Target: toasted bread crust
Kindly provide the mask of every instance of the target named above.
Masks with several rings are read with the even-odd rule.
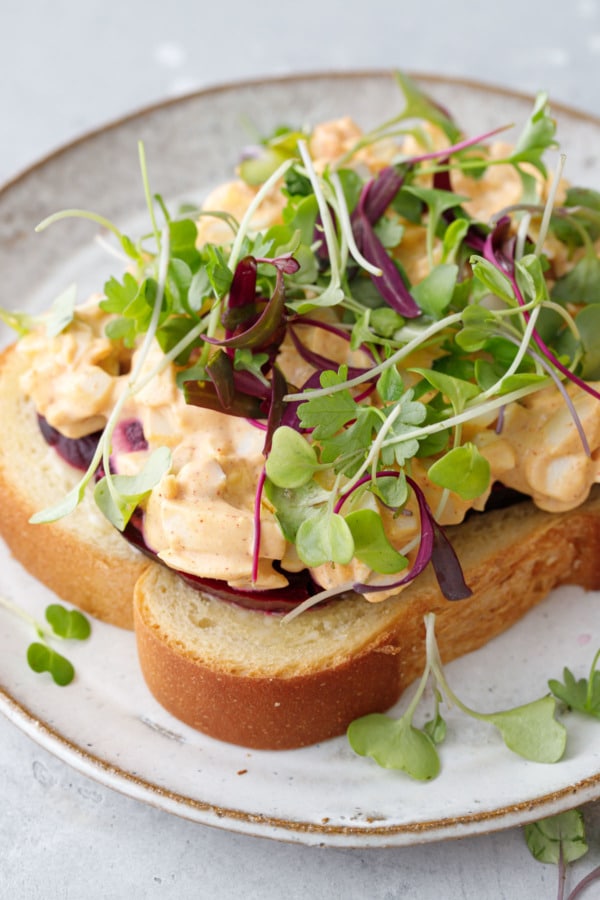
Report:
[[[387,710],[424,668],[424,614],[436,613],[436,634],[444,662],[479,648],[512,625],[559,584],[574,583],[588,589],[600,589],[600,494],[596,493],[584,507],[558,516],[539,511],[530,503],[472,518],[448,532],[463,565],[473,596],[453,603],[442,598],[432,572],[428,571],[398,597],[375,605],[358,598],[334,603],[324,609],[310,611],[280,628],[281,653],[290,659],[286,670],[269,672],[270,660],[260,654],[260,631],[268,641],[272,625],[262,613],[243,610],[228,615],[238,625],[240,658],[247,656],[242,670],[235,671],[216,646],[199,647],[192,632],[199,621],[208,629],[221,601],[204,598],[169,572],[152,567],[136,583],[135,628],[142,672],[152,693],[165,708],[186,723],[216,738],[259,749],[285,749],[311,744],[342,733],[353,719],[366,713]],[[318,624],[328,622],[333,634],[343,603],[360,605],[360,627],[346,633],[342,646],[332,647]],[[307,635],[297,642],[299,628]]]
[[[128,629],[133,627],[132,600],[135,582],[148,563],[139,552],[130,547],[94,507],[93,502],[86,498],[74,513],[53,523],[33,526],[28,520],[34,513],[60,500],[78,481],[82,474],[62,462],[41,436],[33,407],[22,395],[19,386],[22,363],[13,347],[0,354],[0,534],[17,560],[34,576],[62,598],[103,621]]]
[[[256,675],[247,676],[219,670],[181,653],[149,622],[141,603],[136,609],[136,632],[139,658],[145,680],[156,699],[178,719],[214,738],[252,748],[280,750],[301,747],[334,737],[343,732],[352,719],[377,709],[388,709],[397,699],[397,663],[394,656],[386,652],[384,638],[380,654],[374,646],[335,666],[285,678]]]

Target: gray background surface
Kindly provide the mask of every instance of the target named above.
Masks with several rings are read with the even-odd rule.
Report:
[[[100,0],[31,0],[27,3],[3,2],[0,14],[0,182],[8,180],[31,163],[75,136],[147,104],[200,87],[258,76],[335,69],[393,68],[461,76],[530,92],[546,88],[553,99],[600,115],[600,2],[575,0],[567,4],[549,0],[505,0],[501,5],[467,0],[418,2],[307,0],[294,5],[270,0],[254,3],[220,0],[212,4],[177,0],[166,3]],[[0,792],[0,898],[96,898],[296,898],[311,896],[389,900],[394,898],[494,900],[556,897],[556,869],[536,863],[529,855],[519,830],[449,843],[403,849],[370,851],[322,850],[275,843],[198,826],[119,795],[79,775],[43,751],[0,716],[1,787]],[[570,882],[600,862],[600,807],[585,809],[592,849],[569,876]],[[598,884],[582,896],[600,897]]]

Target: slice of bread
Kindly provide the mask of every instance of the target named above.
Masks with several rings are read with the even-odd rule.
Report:
[[[60,500],[78,480],[81,474],[63,462],[41,437],[32,405],[23,397],[19,384],[23,364],[19,354],[8,348],[0,357],[0,533],[14,555],[32,574],[67,601],[109,623],[135,629],[142,671],[153,694],[174,716],[216,738],[256,748],[282,749],[302,746],[339,735],[356,716],[389,708],[421,671],[424,664],[424,614],[437,613],[436,634],[445,661],[482,646],[519,619],[556,585],[573,582],[589,589],[600,588],[600,486],[585,505],[569,513],[547,514],[528,503],[472,516],[462,525],[447,529],[474,594],[468,599],[450,603],[442,597],[431,569],[395,598],[374,605],[357,596],[335,601],[282,624],[281,616],[248,610],[198,592],[165,567],[148,561],[108,524],[88,496],[72,515],[47,525],[30,525],[30,515]]]
[[[356,595],[307,612],[286,623],[279,617],[245,609],[201,594],[169,571],[153,564],[138,580],[135,591],[135,627],[141,667],[150,691],[165,708],[189,725],[219,739],[259,749],[285,749],[311,744],[343,733],[354,717],[388,709],[424,668],[424,614],[436,613],[436,635],[445,662],[478,648],[515,623],[556,586],[570,582],[591,590],[600,588],[600,491],[596,491],[582,508],[563,514],[546,514],[527,502],[502,510],[472,516],[462,525],[447,529],[474,595],[465,600],[449,602],[441,595],[431,567],[396,598],[372,605]]]
[[[0,354],[0,532],[14,556],[32,574],[60,597],[103,621],[129,629],[133,627],[132,602],[134,583],[149,563],[146,558],[125,541],[106,520],[88,495],[71,515],[50,524],[31,525],[28,521],[33,514],[59,502],[79,480],[82,474],[62,461],[54,449],[48,446],[40,433],[34,408],[21,392],[19,381],[24,362],[12,347]]]

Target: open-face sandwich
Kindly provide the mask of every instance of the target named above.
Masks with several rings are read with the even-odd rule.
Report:
[[[199,210],[171,214],[161,198],[150,208],[152,234],[136,243],[106,222],[127,257],[126,271],[79,306],[69,288],[42,318],[3,314],[22,334],[1,362],[0,531],[19,560],[64,598],[113,624],[135,628],[142,670],[152,693],[177,717],[215,737],[254,747],[293,748],[339,734],[358,716],[390,707],[423,667],[423,615],[436,613],[439,646],[446,660],[481,646],[563,582],[600,587],[598,473],[600,374],[595,335],[600,307],[600,195],[563,183],[560,166],[548,173],[544,153],[555,146],[555,128],[543,96],[510,146],[496,133],[465,137],[455,121],[402,75],[397,77],[407,102],[401,114],[367,135],[345,117],[307,131],[279,130],[241,160],[236,179],[215,189]]]

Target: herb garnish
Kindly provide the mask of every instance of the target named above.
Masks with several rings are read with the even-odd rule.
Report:
[[[586,838],[584,817],[579,810],[574,809],[524,826],[524,834],[527,846],[534,858],[543,863],[558,864],[558,889],[557,900],[575,900],[592,883],[600,878],[600,865],[581,879],[565,897],[567,866],[585,855],[589,849]]]
[[[567,706],[571,709],[596,718],[600,718],[600,671],[596,670],[600,657],[600,650],[598,650],[593,659],[588,677],[577,680],[571,671],[565,667],[563,671],[564,683],[556,679],[549,680],[548,685],[553,694]]]
[[[566,728],[555,719],[556,700],[548,695],[521,706],[491,713],[482,713],[469,708],[453,691],[444,672],[434,632],[435,616],[429,613],[425,618],[426,636],[426,666],[406,712],[398,719],[379,713],[364,716],[351,723],[347,732],[350,745],[359,755],[370,756],[382,767],[402,770],[415,779],[428,780],[438,776],[440,769],[440,759],[435,744],[443,741],[446,730],[440,707],[441,699],[455,706],[468,716],[493,725],[500,733],[507,747],[524,758],[535,762],[554,763],[563,756],[566,744]],[[434,679],[435,708],[433,717],[424,729],[414,727],[413,719],[430,677]]]
[[[86,616],[77,609],[68,609],[61,604],[55,603],[49,605],[44,612],[53,634],[48,633],[47,629],[32,616],[5,598],[0,596],[0,605],[21,618],[33,627],[39,640],[31,643],[27,650],[27,660],[31,669],[38,673],[49,673],[56,684],[60,686],[68,686],[76,675],[72,663],[52,646],[51,639],[58,638],[65,640],[85,640],[90,636],[91,626]]]

